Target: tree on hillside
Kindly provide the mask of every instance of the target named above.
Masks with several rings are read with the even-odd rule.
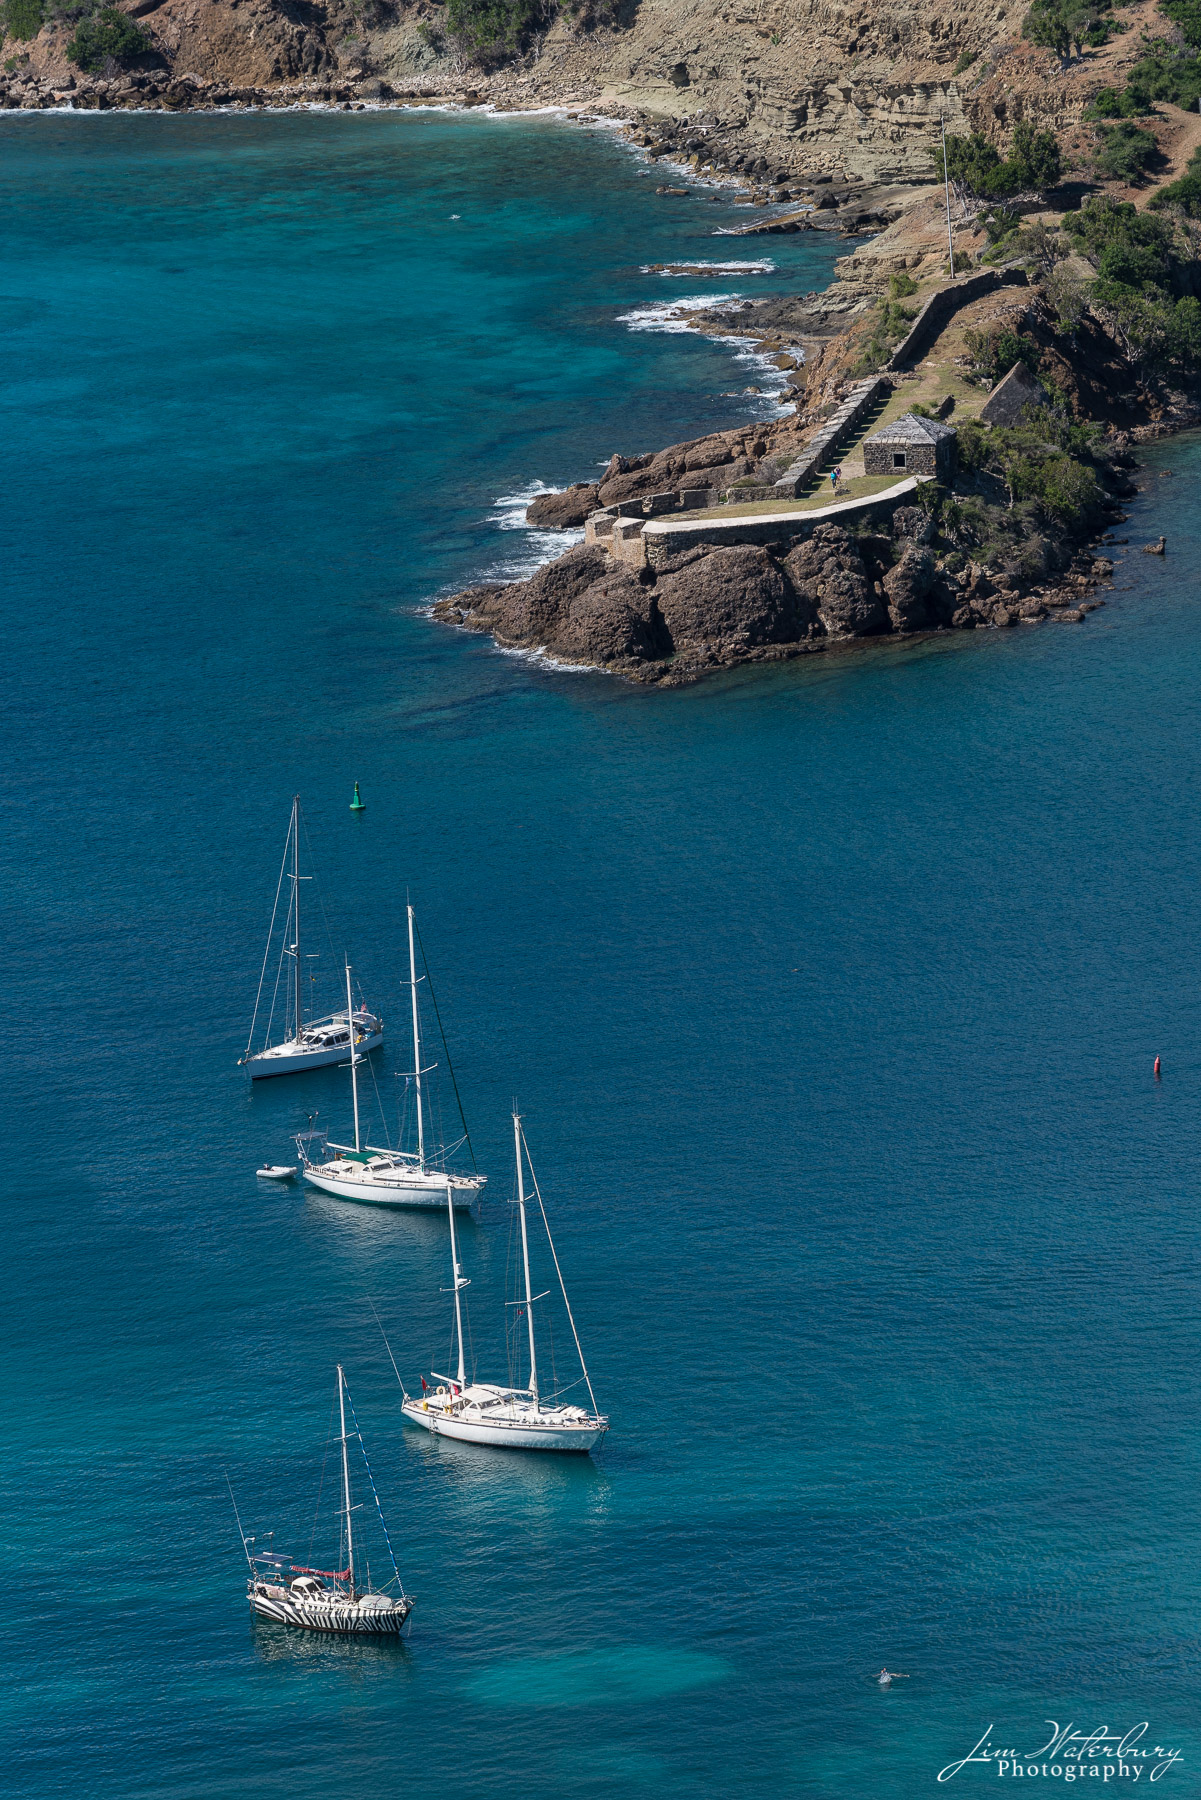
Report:
[[[153,47],[152,40],[135,21],[115,7],[109,6],[101,9],[91,17],[80,20],[66,51],[68,60],[84,71],[93,72],[100,70],[109,62],[123,63],[144,54]]]
[[[1037,131],[1029,122],[1021,122],[1015,129],[1009,156],[1003,160],[998,149],[979,132],[966,137],[948,137],[946,141],[946,167],[950,178],[960,183],[974,195],[983,199],[1004,199],[1022,192],[1041,192],[1056,185],[1062,172],[1062,154],[1055,134],[1047,130]],[[940,144],[931,151],[938,174],[942,173],[943,150]]]
[[[1065,65],[1070,61],[1072,50],[1080,57],[1086,44],[1098,46],[1107,42],[1112,25],[1109,6],[1096,0],[1034,0],[1022,27],[1022,36],[1034,44],[1052,49]],[[1200,0],[1192,0],[1196,6]]]

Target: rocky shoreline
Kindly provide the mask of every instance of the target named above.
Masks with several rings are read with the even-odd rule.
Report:
[[[434,603],[431,616],[444,623],[491,635],[499,646],[541,653],[557,663],[593,668],[642,683],[676,687],[714,670],[751,662],[781,661],[864,642],[953,630],[1014,627],[1048,620],[1077,624],[1105,601],[1096,592],[1111,581],[1114,564],[1086,547],[1068,556],[1052,581],[1026,590],[974,563],[955,570],[932,547],[934,524],[921,506],[897,508],[886,531],[854,532],[828,521],[771,546],[739,545],[695,548],[654,568],[629,570],[596,546],[576,546],[522,582],[478,585]]]
[[[1145,402],[1107,420],[1110,442],[1100,465],[1102,510],[1089,532],[1039,536],[1024,567],[988,565],[949,547],[929,504],[896,506],[882,518],[806,523],[802,515],[770,543],[695,544],[677,556],[633,566],[611,545],[595,542],[569,550],[523,582],[479,585],[435,602],[431,615],[443,623],[491,635],[498,644],[645,683],[674,686],[738,663],[783,660],[883,639],[1053,621],[1079,623],[1100,604],[1113,564],[1096,553],[1097,540],[1123,518],[1120,500],[1132,491],[1130,444],[1196,424],[1201,409],[1184,395],[1157,406]],[[745,300],[690,314],[689,326],[719,336],[739,335],[780,371],[791,406],[781,418],[738,427],[657,452],[614,457],[601,480],[537,497],[528,522],[540,529],[576,529],[598,511],[653,515],[663,507],[721,508],[766,495],[845,396],[866,328],[896,276],[928,276],[946,254],[942,207],[922,200],[929,188],[865,182],[842,167],[837,153],[813,152],[804,169],[779,166],[715,120],[653,118],[603,104],[564,111],[574,121],[615,124],[639,155],[704,182],[737,185],[745,204],[769,211],[733,234],[736,238],[819,228],[859,241],[826,292]],[[146,68],[96,78],[11,67],[0,80],[0,110],[155,110],[473,108],[503,104],[504,95],[472,87],[408,86],[354,69],[286,82],[238,84]],[[1055,384],[1079,419],[1094,417],[1100,404],[1082,368]],[[956,253],[969,264],[989,247],[977,220],[955,220]],[[1097,390],[1116,391],[1111,371],[1101,370]],[[542,110],[519,100],[512,110]]]

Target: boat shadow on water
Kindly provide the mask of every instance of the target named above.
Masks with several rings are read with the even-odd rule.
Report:
[[[343,1235],[349,1235],[365,1243],[396,1240],[398,1234],[412,1243],[424,1245],[445,1237],[445,1216],[422,1208],[382,1206],[368,1202],[358,1203],[328,1196],[316,1188],[306,1187],[302,1195],[305,1211],[336,1226]],[[456,1227],[461,1231],[478,1227],[477,1211],[460,1213]]]
[[[410,1669],[413,1665],[413,1652],[407,1639],[399,1636],[351,1635],[297,1631],[283,1624],[252,1615],[249,1628],[252,1650],[258,1660],[266,1664],[285,1664],[310,1668],[326,1668],[353,1675],[357,1671],[369,1673],[384,1667]]]
[[[474,1492],[481,1501],[512,1490],[515,1481],[524,1499],[558,1504],[572,1496],[583,1496],[588,1503],[604,1499],[614,1486],[611,1474],[590,1456],[534,1455],[523,1449],[476,1444],[439,1435],[406,1434],[406,1451],[427,1467],[437,1467],[442,1477],[448,1480],[461,1498]]]

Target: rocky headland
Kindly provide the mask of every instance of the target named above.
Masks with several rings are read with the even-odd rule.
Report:
[[[672,205],[695,178],[737,183],[749,211],[741,236],[833,230],[849,245],[826,292],[723,303],[688,317],[695,330],[742,335],[776,366],[788,390],[774,418],[666,448],[615,453],[602,478],[537,498],[529,523],[588,535],[528,581],[477,587],[436,603],[436,618],[565,660],[646,681],[679,682],[728,663],[795,656],[877,637],[1085,618],[1111,568],[1097,540],[1120,522],[1138,441],[1201,420],[1201,17],[1194,0],[1134,0],[1117,15],[1100,0],[939,0],[867,14],[827,0],[401,0],[1,0],[0,109],[203,111],[234,107],[559,106],[569,119],[608,119],[663,176],[658,192]],[[869,439],[883,425],[924,418],[951,421],[958,463],[935,479],[882,482]],[[1018,365],[1033,385],[1022,408],[988,414],[993,392]],[[934,156],[945,128],[950,146],[950,220]],[[835,464],[844,476],[837,495],[825,485]]]
[[[1187,374],[1149,361],[1098,297],[1097,231],[1112,236],[1114,222],[1157,241],[1182,284],[1200,277],[1187,232],[1098,190],[1072,211],[1077,194],[1052,191],[1009,221],[1008,255],[994,253],[988,207],[959,193],[952,218],[958,275],[948,277],[943,196],[919,198],[894,223],[840,260],[839,277],[825,293],[745,301],[689,317],[698,330],[742,332],[783,371],[790,402],[779,416],[652,452],[613,455],[601,479],[535,498],[526,516],[539,529],[587,527],[588,538],[524,582],[478,587],[436,602],[434,617],[570,664],[588,664],[640,682],[676,684],[733,663],[785,659],[884,638],[1084,620],[1101,603],[1114,569],[1106,552],[1134,491],[1137,444],[1201,420],[1201,406]],[[939,480],[873,478],[865,464],[875,432],[903,418],[946,420],[957,436],[958,466]],[[842,469],[837,492],[827,471]]]

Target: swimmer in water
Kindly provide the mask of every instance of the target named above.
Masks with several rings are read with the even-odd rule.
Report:
[[[881,1669],[879,1675],[876,1679],[881,1687],[887,1687],[896,1679],[909,1679],[907,1675],[889,1672],[886,1667]]]

